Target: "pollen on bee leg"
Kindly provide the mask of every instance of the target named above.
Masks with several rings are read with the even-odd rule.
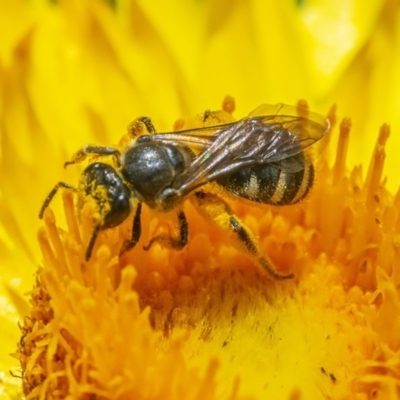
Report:
[[[128,136],[135,138],[136,138],[144,134],[148,133],[145,124],[140,118],[135,120],[128,126]]]

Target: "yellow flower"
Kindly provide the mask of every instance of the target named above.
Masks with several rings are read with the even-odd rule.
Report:
[[[400,128],[399,103],[399,9],[397,1],[360,2],[306,1],[197,2],[67,1],[0,2],[0,104],[1,122],[0,197],[1,315],[0,398],[19,398],[23,390],[28,398],[100,398],[225,399],[252,398],[295,399],[400,398],[399,372],[399,194],[396,190],[398,135],[393,134],[386,145],[389,127],[378,128],[387,120],[395,133]],[[100,235],[97,249],[89,262],[82,262],[90,229],[76,221],[71,193],[54,199],[42,227],[37,214],[47,193],[58,181],[78,183],[80,166],[61,167],[84,144],[114,145],[121,139],[130,120],[141,115],[150,115],[158,131],[171,130],[174,120],[181,117],[188,123],[199,123],[194,115],[206,109],[217,109],[227,93],[236,97],[236,117],[240,119],[261,103],[294,103],[306,97],[312,110],[325,114],[335,101],[340,115],[352,116],[352,130],[348,120],[332,130],[328,147],[316,164],[316,182],[309,197],[298,206],[270,208],[229,201],[237,214],[260,240],[262,250],[281,271],[294,271],[295,281],[271,281],[250,259],[233,248],[229,235],[207,224],[187,205],[191,241],[183,251],[175,252],[154,246],[146,253],[141,244],[119,260],[118,251],[131,229],[131,220]],[[143,243],[153,237],[163,220],[144,210]]]

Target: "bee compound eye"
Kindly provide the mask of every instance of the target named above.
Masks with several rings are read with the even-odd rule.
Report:
[[[137,139],[137,143],[147,143],[151,141],[151,139],[150,135],[144,135],[142,136]]]

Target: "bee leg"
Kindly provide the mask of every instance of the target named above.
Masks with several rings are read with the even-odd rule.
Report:
[[[152,122],[150,118],[148,117],[141,117],[136,119],[132,122],[128,128],[128,135],[134,138],[147,134],[151,134],[156,133],[156,131]]]
[[[151,134],[156,133],[156,131],[152,122],[151,118],[147,117],[141,117],[136,120],[141,122],[145,125],[147,132],[147,133]]]
[[[282,275],[277,272],[269,259],[261,253],[256,239],[249,229],[244,225],[231,209],[227,203],[218,196],[212,193],[206,193],[202,191],[197,191],[191,198],[192,203],[203,217],[211,221],[224,230],[233,232],[235,234],[235,238],[240,250],[247,253],[259,263],[263,269],[267,271],[270,276],[278,280],[294,278],[294,274]]]
[[[118,149],[110,147],[106,147],[86,145],[82,148],[73,156],[71,160],[64,163],[64,169],[69,165],[81,162],[86,159],[88,155],[109,156],[114,156],[119,165],[119,160],[120,152]]]
[[[76,188],[75,188],[69,184],[64,182],[58,182],[51,191],[46,198],[40,210],[39,215],[39,219],[42,219],[45,211],[49,205],[60,188],[63,188],[71,190],[76,191]]]
[[[210,110],[206,110],[203,115],[203,123],[207,121],[211,116],[212,118],[212,111]]]
[[[159,243],[161,246],[178,250],[182,249],[187,244],[188,240],[188,234],[189,232],[188,227],[188,223],[184,212],[180,210],[177,214],[178,221],[179,237],[175,238],[171,236],[166,234],[162,234],[158,235],[151,239],[147,246],[143,246],[144,250],[148,251],[155,242]]]
[[[135,247],[135,246],[139,240],[141,235],[141,213],[142,203],[138,202],[137,201],[135,214],[133,219],[132,234],[131,239],[125,242],[123,246],[120,251],[120,256]]]
[[[91,257],[94,246],[99,233],[102,227],[101,225],[96,225],[94,229],[91,237],[86,250],[85,257],[86,261],[89,261]]]

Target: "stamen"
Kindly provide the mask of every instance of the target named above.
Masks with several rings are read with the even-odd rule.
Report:
[[[216,376],[219,365],[218,361],[216,359],[212,359],[209,363],[208,367],[206,371],[202,386],[201,385],[200,389],[197,394],[197,399],[201,399],[214,398],[215,394],[216,386]]]
[[[77,244],[74,238],[70,237],[67,232],[64,240],[64,244],[66,252],[66,260],[68,268],[70,278],[75,279],[81,282],[85,280],[84,274],[81,267],[81,260],[82,256],[83,248],[81,244]]]
[[[222,104],[222,109],[227,113],[232,115],[235,110],[235,101],[233,97],[231,96],[226,96]]]
[[[366,191],[366,197],[367,207],[371,208],[375,194],[377,194],[380,186],[386,153],[384,147],[388,138],[390,134],[390,127],[384,123],[380,130],[379,135],[372,159],[370,165],[364,187]]]
[[[297,112],[298,116],[303,118],[307,118],[309,111],[309,106],[306,100],[302,99],[297,102],[296,107]]]
[[[351,127],[351,120],[348,118],[344,118],[340,126],[340,130],[339,139],[337,147],[336,158],[335,163],[333,169],[333,184],[337,184],[340,179],[345,175],[345,171],[347,154],[349,139],[349,135]]]
[[[327,119],[329,120],[330,124],[330,131],[331,133],[336,124],[337,107],[336,104],[333,104],[330,109],[327,115]]]
[[[394,198],[394,207],[396,208],[397,214],[395,230],[396,232],[400,232],[400,186]]]
[[[49,208],[47,208],[44,217],[45,226],[47,231],[48,237],[52,245],[56,258],[58,261],[57,263],[62,271],[59,272],[62,277],[67,271],[66,261],[65,258],[64,247],[62,243],[56,223],[55,217],[53,211]]]
[[[65,190],[64,189],[62,199],[63,197],[64,211],[68,228],[68,230],[73,236],[77,243],[82,244],[82,242],[79,229],[74,206],[74,193],[71,191]]]
[[[55,256],[52,248],[49,241],[47,232],[46,231],[44,227],[41,227],[38,232],[38,239],[44,261],[44,265],[47,266],[52,266],[56,267],[58,266],[58,262]]]

